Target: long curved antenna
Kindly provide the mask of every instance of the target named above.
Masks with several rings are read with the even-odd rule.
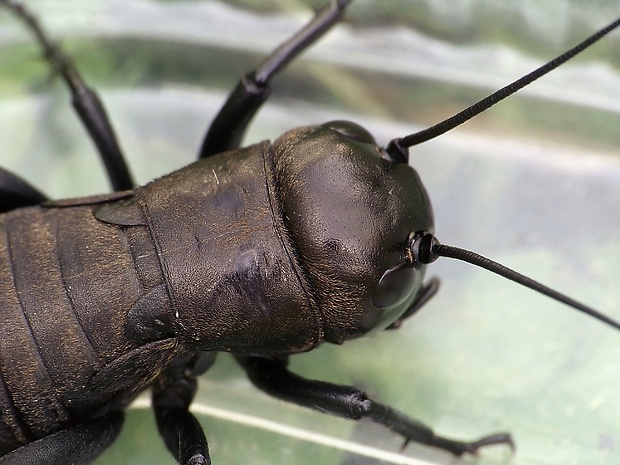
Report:
[[[425,264],[431,263],[440,257],[446,257],[464,261],[487,270],[565,304],[615,328],[620,330],[620,323],[619,323],[594,309],[544,285],[497,262],[471,251],[452,246],[441,244],[431,233],[415,235],[411,241],[410,248],[414,263]]]
[[[460,125],[548,73],[583,51],[609,33],[620,25],[620,17],[613,22],[574,47],[552,60],[533,71],[511,83],[467,108],[447,119],[428,128],[406,136],[392,140],[385,149],[390,158],[396,162],[408,162],[408,147],[414,146],[434,138]]]

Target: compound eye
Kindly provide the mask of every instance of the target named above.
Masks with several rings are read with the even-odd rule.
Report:
[[[380,279],[379,282],[372,295],[372,301],[374,306],[385,309],[398,306],[409,299],[419,286],[419,281],[416,277],[417,271],[409,262],[404,262],[386,271]]]
[[[373,136],[363,127],[355,123],[344,120],[335,120],[323,124],[320,126],[334,130],[349,138],[363,143],[367,143],[377,145]]]

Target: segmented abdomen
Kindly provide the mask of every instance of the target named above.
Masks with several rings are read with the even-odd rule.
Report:
[[[119,386],[133,396],[134,389],[110,382],[110,389],[95,376],[112,365],[115,376],[121,376],[130,354],[140,349],[126,338],[124,328],[126,313],[133,302],[145,291],[137,276],[126,232],[118,226],[101,223],[92,216],[92,205],[66,208],[31,208],[16,210],[0,217],[0,456],[22,444],[44,436],[65,426],[125,401],[123,393],[118,393]]]

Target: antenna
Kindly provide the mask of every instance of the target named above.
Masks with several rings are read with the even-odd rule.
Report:
[[[437,137],[469,120],[553,70],[592,45],[620,25],[620,17],[607,26],[564,53],[533,71],[509,84],[458,113],[428,128],[406,136],[391,140],[385,150],[392,161],[399,163],[408,163],[408,147],[414,146]]]
[[[532,279],[513,270],[501,264],[469,250],[442,244],[431,233],[421,233],[413,236],[409,246],[414,264],[430,264],[440,257],[446,257],[464,261],[487,270],[565,304],[594,318],[615,328],[620,330],[620,323],[581,303]]]

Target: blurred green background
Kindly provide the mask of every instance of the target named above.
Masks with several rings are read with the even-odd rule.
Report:
[[[443,278],[440,294],[400,330],[334,347],[328,346],[293,358],[292,368],[307,376],[357,385],[379,399],[431,425],[441,434],[470,440],[498,430],[512,431],[518,444],[514,458],[502,447],[458,460],[446,454],[411,444],[399,458],[400,439],[367,423],[353,424],[271,400],[252,388],[226,354],[202,380],[195,408],[206,429],[214,464],[281,464],[460,463],[534,465],[607,464],[620,462],[619,334],[610,328],[529,291],[464,264],[438,260],[429,273]],[[451,134],[412,150],[412,163],[419,171],[434,202],[438,239],[488,255],[619,319],[620,245],[615,236],[620,226],[620,163],[618,156],[620,114],[619,33],[615,33],[581,58]],[[339,118],[353,119],[369,128],[382,143],[446,117],[548,60],[613,19],[618,13],[617,1],[535,0],[516,2],[493,0],[356,0],[349,9],[346,24],[338,28],[277,80],[272,99],[252,126],[247,142],[276,137],[288,128]],[[127,0],[34,0],[27,2],[76,61],[87,80],[101,92],[138,182],[143,183],[192,161],[204,131],[238,77],[310,17],[309,1],[244,2]],[[39,51],[16,20],[0,12],[0,162],[56,198],[109,191],[93,147],[73,115],[64,88],[39,58]],[[156,435],[153,418],[142,399],[130,413],[121,438],[96,464],[173,464]],[[323,444],[329,437],[346,441]]]

